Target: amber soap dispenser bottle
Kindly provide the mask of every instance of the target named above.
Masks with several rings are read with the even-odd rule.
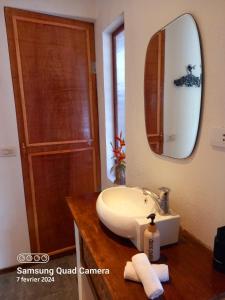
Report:
[[[144,252],[147,256],[151,262],[153,262],[159,260],[160,256],[160,234],[155,223],[154,224],[155,214],[153,213],[146,218],[151,219],[151,221],[147,228],[145,229],[144,234]]]

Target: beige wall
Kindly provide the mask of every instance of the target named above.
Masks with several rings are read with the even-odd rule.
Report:
[[[30,10],[76,18],[89,19],[94,20],[96,16],[96,6],[95,0],[10,0],[1,0],[0,3],[0,147],[4,147],[11,146],[16,148],[17,153],[17,157],[0,157],[0,269],[17,264],[16,257],[19,252],[29,252],[30,248],[23,188],[21,167],[18,140],[14,102],[7,43],[3,7],[8,6]]]
[[[147,186],[156,192],[158,187],[165,186],[171,188],[171,205],[181,216],[183,226],[208,246],[212,247],[215,233],[217,227],[225,225],[225,150],[213,148],[210,144],[210,129],[215,126],[225,126],[225,60],[224,56],[225,42],[225,0],[219,0],[156,0],[115,0],[111,1],[97,0],[98,10],[96,25],[96,41],[99,109],[101,144],[102,174],[102,182],[103,188],[112,184],[106,179],[105,152],[104,101],[102,75],[102,32],[119,14],[124,13],[126,42],[126,117],[127,167],[127,184],[132,185]],[[145,133],[143,83],[145,54],[147,45],[151,36],[162,27],[178,16],[187,12],[191,13],[197,22],[200,31],[202,42],[204,70],[204,89],[201,126],[196,149],[190,158],[183,160],[176,160],[168,158],[161,158],[151,152],[149,148]]]

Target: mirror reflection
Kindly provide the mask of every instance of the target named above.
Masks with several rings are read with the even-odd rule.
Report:
[[[198,130],[200,113],[202,86],[201,54],[199,36],[195,21],[191,15],[185,14],[175,20],[154,35],[149,42],[146,55],[145,70],[145,84],[144,88],[145,94],[145,111],[146,131],[150,147],[155,153],[175,158],[186,158],[192,153],[196,140]]]

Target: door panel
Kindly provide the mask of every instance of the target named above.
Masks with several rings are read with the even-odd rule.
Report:
[[[41,23],[35,23],[35,20],[30,18],[25,18],[16,20],[18,46],[18,55],[20,59],[22,74],[22,78],[24,93],[23,105],[27,118],[26,130],[27,130],[29,144],[90,139],[91,138],[89,109],[89,68],[87,56],[87,45],[88,31],[84,28],[73,26],[69,28],[53,24],[49,25]],[[49,114],[42,114],[46,110]],[[79,115],[79,118],[74,118],[75,115]]]
[[[38,230],[37,234],[40,247],[43,251],[48,253],[60,248],[61,243],[63,242],[65,248],[69,247],[74,236],[73,227],[70,226],[73,221],[69,209],[62,200],[65,196],[70,194],[71,191],[82,193],[94,191],[95,187],[93,172],[93,150],[89,148],[77,150],[59,151],[36,153],[30,155],[33,178],[33,183],[32,188],[34,192],[34,205],[36,214],[35,217],[38,224]],[[83,168],[79,168],[82,161]],[[52,239],[53,235],[57,237],[57,239]],[[53,213],[56,217],[52,218]],[[46,239],[48,242],[46,245]]]
[[[98,121],[95,74],[91,73],[91,64],[95,60],[94,45],[94,27],[91,23],[62,18],[10,8],[6,8],[5,11],[11,68],[13,81],[21,154],[30,238],[32,251],[54,253],[61,252],[74,247],[73,221],[65,202],[65,197],[71,194],[99,191],[100,183],[99,156]]]

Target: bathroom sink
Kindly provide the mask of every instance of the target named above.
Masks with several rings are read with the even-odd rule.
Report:
[[[141,252],[143,249],[143,233],[148,223],[147,216],[151,213],[155,213],[156,217],[155,221],[160,232],[161,245],[166,245],[178,242],[179,224],[180,216],[171,212],[169,215],[163,216],[158,214],[154,200],[149,196],[144,195],[142,189],[135,187],[118,186],[106,189],[101,192],[97,200],[96,207],[98,217],[105,226],[114,233],[122,237],[129,238]]]

